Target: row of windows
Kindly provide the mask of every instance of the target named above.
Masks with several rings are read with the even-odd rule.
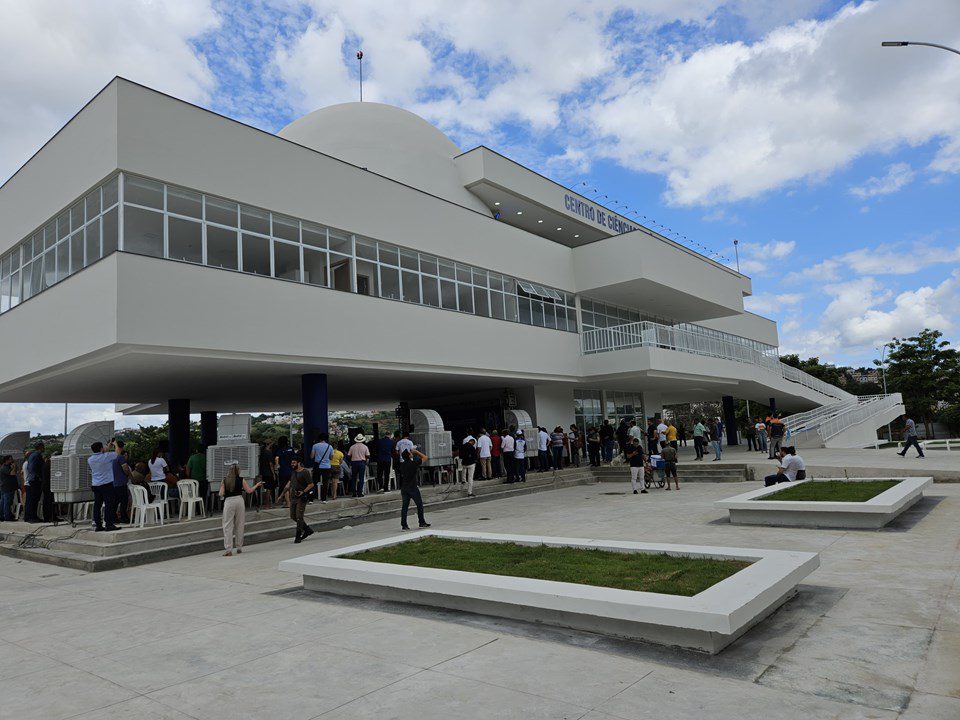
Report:
[[[591,427],[599,427],[605,418],[610,420],[611,424],[616,427],[621,419],[636,420],[639,424],[644,424],[644,416],[642,402],[642,397],[640,393],[614,391],[606,391],[606,409],[603,405],[603,395],[600,390],[584,389],[574,389],[574,410],[576,423],[582,433]]]
[[[118,178],[114,177],[102,185],[95,188],[37,230],[0,258],[0,313],[8,310],[117,249],[118,243]]]

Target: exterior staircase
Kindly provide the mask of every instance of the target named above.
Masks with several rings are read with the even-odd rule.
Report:
[[[883,395],[862,396],[822,406],[810,411],[789,416],[783,420],[788,432],[786,443],[801,448],[861,448],[875,445],[876,439],[876,430],[905,413],[901,393]]]

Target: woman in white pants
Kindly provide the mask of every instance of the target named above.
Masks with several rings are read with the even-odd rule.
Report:
[[[244,493],[251,494],[263,485],[262,481],[251,487],[247,483],[240,475],[238,462],[234,461],[228,464],[228,469],[225,478],[221,484],[219,494],[223,501],[222,523],[224,538],[225,556],[232,556],[234,547],[238,554],[242,552],[244,529],[245,512]]]

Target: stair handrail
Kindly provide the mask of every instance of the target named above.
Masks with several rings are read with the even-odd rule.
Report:
[[[885,395],[865,396],[866,401],[858,404],[857,406],[826,421],[817,426],[816,430],[824,443],[831,438],[850,427],[865,421],[871,417],[903,403],[902,396],[899,392]]]

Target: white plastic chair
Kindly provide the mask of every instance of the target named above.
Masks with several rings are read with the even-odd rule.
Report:
[[[159,499],[153,502],[149,502],[146,489],[141,486],[130,484],[129,488],[132,495],[133,503],[133,524],[137,524],[139,519],[139,527],[143,527],[148,513],[155,513],[158,524],[163,525],[163,521],[166,510],[166,504],[165,500]]]
[[[168,484],[164,481],[150,481],[149,485],[151,492],[155,498],[154,503],[162,502],[162,509],[164,518],[169,520],[169,512],[168,505],[169,501],[168,496]]]
[[[188,520],[192,520],[194,515],[194,507],[197,506],[200,517],[205,517],[205,507],[204,500],[199,497],[199,482],[195,480],[185,479],[178,482],[178,486],[180,498],[178,520],[182,520],[185,512]]]

